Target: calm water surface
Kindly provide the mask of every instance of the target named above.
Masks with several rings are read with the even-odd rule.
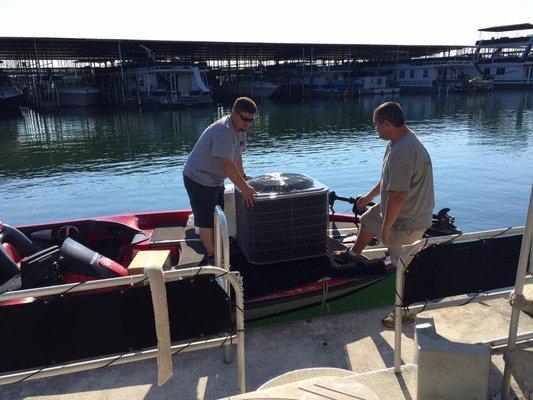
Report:
[[[1,156],[0,161],[0,220],[13,225],[131,212],[185,208],[189,207],[181,176],[181,170],[188,154],[205,127],[230,110],[226,105],[215,105],[208,107],[168,111],[160,110],[122,110],[118,111],[83,109],[63,111],[59,114],[43,114],[24,109],[22,116],[0,119]],[[462,230],[477,230],[524,224],[533,175],[533,92],[497,92],[483,95],[402,95],[396,98],[403,106],[410,126],[425,144],[433,160],[437,208],[450,207]],[[379,178],[382,157],[386,143],[378,138],[371,121],[372,111],[384,98],[365,97],[353,100],[282,103],[262,102],[257,120],[249,134],[249,143],[245,158],[246,171],[251,176],[276,171],[305,173],[319,180],[341,195],[352,196],[368,191]],[[339,203],[336,211],[347,211],[348,205]]]

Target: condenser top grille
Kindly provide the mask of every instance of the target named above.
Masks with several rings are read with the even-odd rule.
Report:
[[[271,174],[262,175],[250,180],[248,183],[255,189],[259,197],[263,196],[282,195],[301,193],[306,193],[324,190],[324,186],[317,181],[305,175],[293,173],[269,173]]]

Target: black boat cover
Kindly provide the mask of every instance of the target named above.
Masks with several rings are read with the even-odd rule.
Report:
[[[44,367],[86,358],[124,353],[157,345],[151,296],[149,286],[93,293],[75,293],[38,300],[31,303],[5,306],[0,306],[0,372],[4,372]],[[211,276],[199,276],[193,279],[166,283],[172,343],[182,341],[187,343],[205,336],[225,336],[232,328],[229,301],[225,292]]]
[[[408,267],[405,276],[405,281],[403,301],[404,306],[420,302],[424,302],[461,294],[471,294],[515,285],[515,281],[522,236],[522,234],[474,241],[431,245],[417,254]]]

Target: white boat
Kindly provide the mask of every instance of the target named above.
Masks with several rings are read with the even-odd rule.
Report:
[[[0,73],[0,108],[7,108],[19,106],[23,98],[23,92],[18,88],[14,85],[11,79],[8,75],[4,73]]]
[[[84,107],[93,105],[97,99],[101,91],[94,87],[84,83],[71,83],[61,82],[54,84],[57,95],[58,103],[58,107]]]
[[[333,70],[324,70],[306,74],[302,77],[295,77],[292,84],[302,85],[305,91],[312,93],[313,96],[322,97],[332,97],[345,96],[349,89],[343,73]]]
[[[394,78],[397,86],[403,91],[460,91],[466,89],[468,86],[469,75],[472,69],[472,62],[466,59],[462,60],[442,58],[427,59],[415,60],[407,62],[398,63],[394,73]]]
[[[472,59],[473,67],[471,71],[471,77],[481,77],[489,80],[495,88],[507,88],[526,87],[533,88],[533,57],[531,53],[533,42],[533,24],[526,23],[513,25],[501,26],[479,29],[481,36],[489,35],[489,39],[481,38],[476,43],[475,51]]]
[[[126,67],[124,72],[127,97],[130,103],[138,104],[167,105],[195,105],[212,103],[212,92],[208,86],[206,77],[207,69],[201,69],[195,66],[167,64],[169,65],[158,65],[151,67]]]

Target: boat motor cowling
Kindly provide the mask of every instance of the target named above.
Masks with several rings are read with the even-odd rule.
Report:
[[[127,275],[127,269],[116,262],[92,250],[70,238],[67,237],[60,248],[60,253],[61,257],[60,262],[66,281],[84,281],[88,280],[112,278]]]

